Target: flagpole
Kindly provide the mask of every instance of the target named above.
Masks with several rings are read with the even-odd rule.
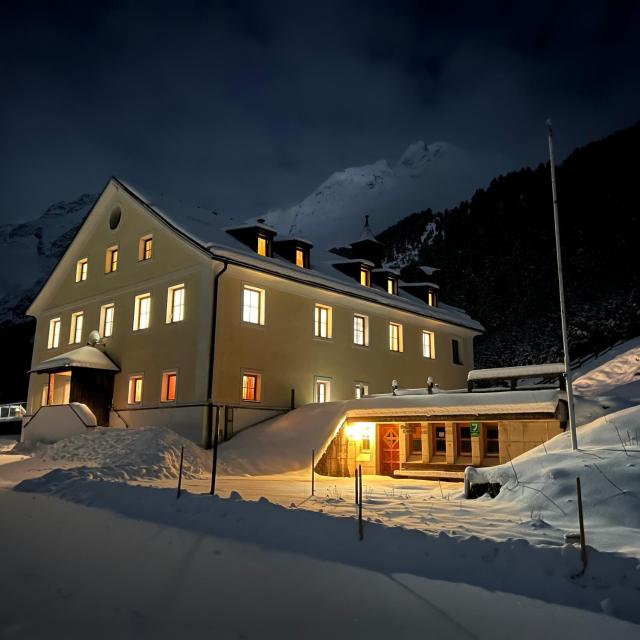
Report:
[[[574,401],[571,374],[568,338],[564,289],[559,225],[555,167],[555,161],[552,126],[551,121],[547,120],[549,150],[554,216],[555,237],[559,291],[563,346],[566,389],[572,450],[578,449],[575,417]]]

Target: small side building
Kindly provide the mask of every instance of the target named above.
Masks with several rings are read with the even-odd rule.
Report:
[[[566,430],[568,414],[564,389],[539,386],[518,389],[512,378],[520,372],[501,368],[499,374],[509,381],[510,390],[492,388],[470,392],[457,391],[429,393],[427,389],[399,391],[398,395],[370,397],[349,404],[344,422],[317,465],[317,471],[324,475],[351,476],[360,464],[364,473],[400,477],[455,479],[462,480],[466,466],[482,467],[505,463]],[[469,375],[476,382],[490,380],[486,373],[478,378],[471,371]],[[521,377],[534,377],[529,370]]]

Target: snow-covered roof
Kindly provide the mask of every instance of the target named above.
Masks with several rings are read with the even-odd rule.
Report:
[[[418,266],[426,275],[431,276],[436,272],[440,270],[439,268],[436,268],[425,265]]]
[[[399,285],[404,289],[419,288],[425,287],[429,287],[435,289],[440,289],[439,285],[431,282],[413,282],[409,283],[403,282]]]
[[[564,373],[564,364],[560,363],[547,363],[545,364],[520,366],[473,370],[468,373],[468,381],[474,381],[493,380],[505,378],[514,378],[555,376]]]
[[[421,394],[417,395],[379,396],[345,402],[346,417],[404,416],[490,415],[536,413],[552,414],[556,412],[559,401],[565,398],[565,393],[556,389],[537,389],[533,390],[488,392],[480,394],[472,393],[450,393],[444,392],[427,395]]]
[[[30,373],[39,372],[43,372],[69,368],[80,368],[104,370],[108,371],[119,372],[120,368],[104,353],[95,347],[87,345],[45,360],[31,369]]]
[[[313,249],[310,269],[302,269],[278,256],[268,257],[260,256],[228,233],[225,229],[241,227],[244,223],[209,209],[194,206],[179,200],[138,189],[124,182],[117,180],[127,191],[184,236],[214,257],[247,267],[292,279],[316,286],[358,297],[401,310],[464,327],[479,332],[483,331],[483,326],[463,311],[443,304],[433,308],[409,295],[390,294],[381,289],[363,286],[333,266],[337,262],[335,253],[320,249]]]

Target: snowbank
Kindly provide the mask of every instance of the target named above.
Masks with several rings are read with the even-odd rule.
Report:
[[[640,422],[640,406],[635,406],[603,417],[578,429],[578,451],[571,451],[570,434],[566,432],[516,458],[510,463],[488,468],[473,469],[470,473],[471,483],[500,483],[503,487],[494,502],[507,506],[516,515],[527,516],[575,530],[577,526],[576,477],[581,477],[587,543],[590,530],[597,529],[600,537],[617,528],[626,527],[632,530],[628,536],[629,546],[623,552],[640,555]]]
[[[192,442],[183,438],[171,430],[161,427],[144,427],[146,428],[125,430],[110,428],[99,428],[91,433],[82,434],[61,440],[54,444],[36,449],[36,454],[45,461],[71,466],[81,466],[86,467],[90,477],[108,480],[149,480],[177,478],[179,469],[181,447],[184,446],[183,477],[188,479],[201,477],[210,473],[211,459],[210,455]]]

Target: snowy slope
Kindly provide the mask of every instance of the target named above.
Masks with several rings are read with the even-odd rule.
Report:
[[[284,235],[293,235],[307,238],[323,248],[348,244],[359,237],[365,212],[369,214],[375,231],[381,231],[411,212],[429,208],[438,209],[455,204],[477,186],[477,169],[473,179],[471,169],[473,161],[469,153],[446,142],[428,144],[418,141],[410,145],[394,165],[383,159],[365,166],[347,168],[332,175],[300,203],[286,209],[272,210],[264,216],[268,224]]]
[[[95,195],[85,194],[72,201],[62,201],[52,205],[39,217],[24,223],[0,225],[0,323],[6,321],[20,321],[26,308],[65,250],[80,224],[97,198]],[[14,268],[19,263],[20,269]]]

